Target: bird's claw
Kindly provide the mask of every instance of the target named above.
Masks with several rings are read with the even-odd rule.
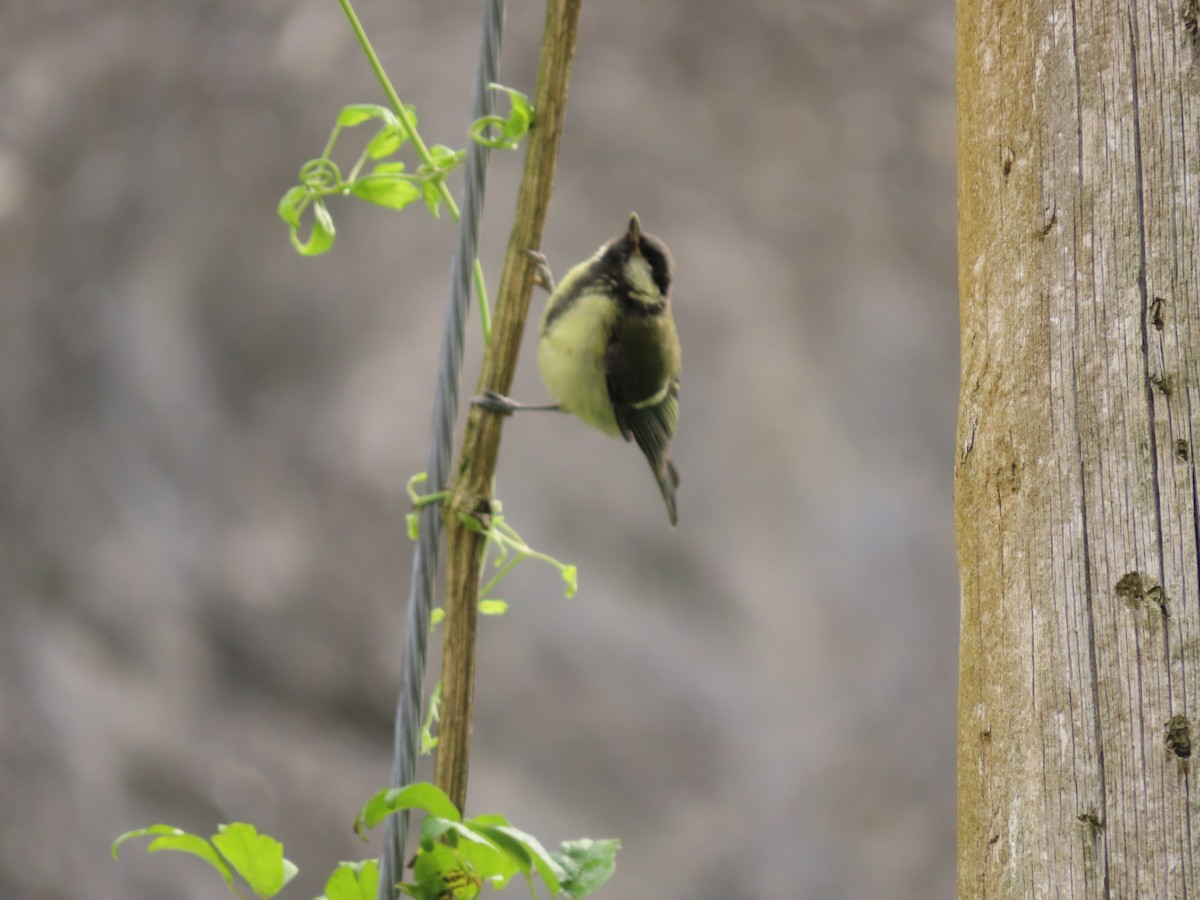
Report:
[[[555,283],[548,262],[544,254],[539,251],[526,248],[525,253],[535,263],[534,283],[548,292],[553,294]]]
[[[503,415],[511,415],[518,406],[514,401],[503,395],[489,389],[485,389],[481,396],[475,396],[470,399],[472,404]]]

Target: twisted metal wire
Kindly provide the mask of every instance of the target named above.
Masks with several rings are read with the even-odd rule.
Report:
[[[485,192],[488,149],[475,141],[470,142],[465,170],[466,184],[457,245],[453,260],[432,422],[427,484],[434,490],[442,490],[449,484],[465,329],[481,213]],[[414,782],[419,741],[433,585],[438,567],[442,525],[440,505],[427,503],[419,510],[420,534],[413,560],[400,693],[397,706],[391,786],[400,788]],[[492,93],[486,86],[497,79],[505,0],[484,0],[482,35],[472,97],[472,121],[492,114]],[[380,864],[378,900],[398,900],[396,885],[403,874],[408,812],[389,817]]]

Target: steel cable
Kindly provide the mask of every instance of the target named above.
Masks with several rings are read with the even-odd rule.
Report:
[[[453,260],[432,422],[427,484],[434,490],[443,490],[449,481],[459,397],[459,384],[473,268],[477,253],[479,223],[485,195],[488,148],[473,140],[469,146],[465,170],[465,188],[458,240]],[[413,560],[400,691],[397,705],[391,785],[397,788],[414,782],[419,743],[429,628],[434,581],[438,567],[442,527],[440,504],[425,504],[419,511],[420,532]],[[478,62],[472,96],[472,121],[492,114],[492,94],[487,85],[496,82],[506,0],[484,0],[484,14]],[[395,887],[403,874],[408,822],[408,812],[389,817],[380,864],[378,900],[397,900],[399,894]]]

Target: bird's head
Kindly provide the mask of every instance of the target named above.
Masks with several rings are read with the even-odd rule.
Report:
[[[614,267],[626,284],[633,299],[656,305],[668,298],[673,275],[673,261],[665,244],[656,236],[643,232],[637,214],[633,212],[626,232],[609,242],[604,254],[614,263]]]

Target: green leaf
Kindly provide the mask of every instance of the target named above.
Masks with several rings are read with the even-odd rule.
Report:
[[[478,609],[480,614],[491,616],[497,616],[505,614],[508,608],[508,603],[501,599],[491,598],[480,601]]]
[[[415,512],[411,512],[406,515],[407,532],[410,540],[417,541],[420,535],[419,514]]]
[[[308,242],[300,242],[297,226],[290,226],[290,239],[294,247],[301,255],[310,256],[320,255],[328,251],[333,246],[335,231],[332,218],[321,199],[317,197],[312,205],[314,217],[311,233]]]
[[[398,125],[398,120],[394,114],[389,108],[376,104],[364,104],[348,105],[342,108],[337,119],[337,125],[341,127],[353,127],[371,119],[381,119],[389,125]]]
[[[431,815],[426,817],[422,824],[418,842],[421,849],[431,850],[446,831],[450,830],[456,823],[449,819]]]
[[[517,871],[529,872],[530,860],[525,855],[523,867],[518,858],[505,847],[499,845],[487,835],[467,824],[428,816],[422,827],[420,842],[423,851],[430,851],[435,847],[445,843],[457,850],[457,859],[480,878],[492,882],[497,889],[503,887]]]
[[[621,842],[616,839],[593,840],[584,838],[579,840],[563,842],[559,852],[552,855],[562,868],[570,873],[570,877],[562,882],[562,890],[575,900],[594,892],[610,879],[615,870],[615,858]]]
[[[144,828],[127,831],[116,838],[112,844],[110,850],[113,860],[118,859],[119,849],[126,842],[134,838],[158,835],[183,835],[188,834],[177,827],[164,824],[156,824]]]
[[[289,189],[280,200],[277,209],[278,214],[283,221],[295,227],[300,226],[300,215],[309,202],[309,191],[304,185],[296,185]]]
[[[435,179],[424,183],[423,188],[423,193],[426,204],[431,214],[435,219],[440,217],[440,207],[442,200],[439,184],[441,182]]]
[[[126,832],[115,840],[111,849],[113,858],[117,859],[119,847],[128,840],[139,837],[158,836],[147,846],[147,852],[157,852],[163,850],[174,850],[195,855],[210,864],[221,876],[229,887],[233,885],[233,873],[229,866],[207,839],[175,827],[163,824],[157,824],[146,828]]]
[[[456,852],[445,844],[435,844],[431,849],[419,851],[413,866],[413,872],[416,883],[423,893],[412,893],[413,896],[433,898],[453,898],[457,900],[472,900],[479,895],[479,884],[476,876],[466,869]]]
[[[466,150],[455,150],[442,144],[435,144],[430,149],[430,154],[437,168],[445,172],[453,169],[460,165],[466,158]]]
[[[296,867],[284,859],[282,844],[271,836],[258,833],[254,825],[239,822],[219,826],[219,833],[212,837],[212,843],[259,897],[273,897],[296,873]]]
[[[526,133],[532,125],[535,118],[533,106],[527,95],[519,91],[497,83],[490,83],[489,88],[507,93],[511,106],[505,131],[506,135],[512,139],[518,139]]]
[[[369,140],[365,151],[370,159],[382,159],[396,152],[405,140],[405,134],[399,123],[392,125],[386,125]]]
[[[507,818],[501,814],[495,813],[487,813],[474,816],[468,822],[473,826],[481,825],[500,826],[510,826],[511,824]]]
[[[578,589],[577,566],[568,564],[563,567],[561,574],[563,579],[567,586],[565,593],[566,599],[572,599],[576,594]]]
[[[399,159],[394,161],[382,162],[375,165],[371,173],[373,175],[397,175],[405,172],[405,163]],[[426,473],[420,473],[422,476]]]
[[[485,847],[494,854],[498,849],[488,837],[477,831],[470,824],[429,814],[424,821],[421,829],[420,842],[422,849],[431,849],[440,839],[452,846],[463,846],[463,841]]]
[[[476,818],[467,823],[476,831],[512,854],[508,848],[515,845],[521,847],[531,860],[534,867],[552,894],[558,892],[562,881],[566,874],[561,867],[551,856],[534,836],[508,825],[491,825],[478,822]],[[513,854],[514,859],[519,858]]]
[[[435,627],[443,621],[445,617],[445,609],[442,607],[436,607],[431,610],[430,623],[431,628]]]
[[[298,867],[289,860],[285,858],[282,862],[283,868],[283,886],[286,886],[298,873]]]
[[[366,830],[374,828],[389,815],[408,809],[420,808],[430,814],[457,822],[461,821],[461,814],[447,795],[434,785],[424,782],[418,782],[403,788],[384,789],[378,792],[362,807],[355,820],[354,829],[361,837]]]
[[[502,853],[506,863],[503,869],[496,865],[492,874],[506,883],[512,875],[518,872],[528,876],[533,868],[533,854],[519,841],[514,839],[504,831],[504,826],[483,824],[472,819],[469,823],[473,830],[487,839]]]
[[[153,853],[163,850],[174,850],[201,858],[219,873],[229,887],[233,888],[233,872],[212,846],[209,841],[201,836],[167,824],[156,824],[147,828],[141,828],[123,834],[113,842],[113,860],[120,846],[132,838],[148,838],[152,835],[158,835],[146,848],[146,852]]]
[[[360,198],[379,205],[395,209],[401,209],[422,198],[422,189],[406,178],[372,173],[353,183],[350,191]]]
[[[379,877],[377,860],[371,859],[357,862],[341,862],[331,875],[325,886],[325,894],[317,900],[376,900],[378,889],[378,881]]]

